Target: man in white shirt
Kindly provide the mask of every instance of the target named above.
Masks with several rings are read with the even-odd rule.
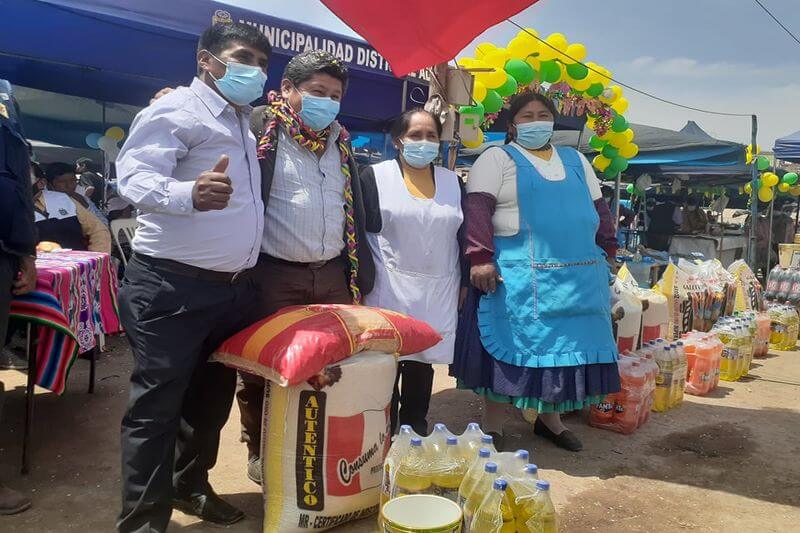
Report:
[[[263,233],[264,212],[255,137],[250,133],[250,102],[263,95],[270,44],[263,34],[244,24],[219,24],[205,31],[198,44],[198,76],[189,87],[182,87],[152,104],[137,116],[117,161],[120,195],[140,210],[139,225],[132,243],[133,253],[120,294],[120,312],[134,355],[129,406],[122,422],[122,478],[123,506],[116,528],[126,532],[164,532],[174,508],[218,524],[230,524],[242,519],[243,513],[218,497],[208,483],[208,472],[216,462],[220,431],[227,420],[235,388],[235,371],[206,360],[220,342],[246,325],[243,321],[254,302],[254,289],[250,271],[257,261]]]

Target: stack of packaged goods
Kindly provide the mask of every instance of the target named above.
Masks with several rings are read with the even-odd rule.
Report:
[[[724,346],[714,333],[692,332],[684,335],[683,339],[688,371],[685,392],[689,394],[703,396],[714,390],[718,385],[720,374],[720,364]]]
[[[769,304],[767,312],[771,322],[771,331],[769,345],[770,349],[781,350],[793,350],[796,346],[798,338],[798,325],[800,325],[800,318],[796,309],[792,306],[777,304]]]
[[[754,311],[759,312],[764,311],[765,307],[764,300],[765,296],[761,285],[753,272],[744,260],[737,260],[728,267],[728,271],[733,276],[735,288],[735,294],[734,311]]]
[[[658,339],[643,346],[641,352],[645,354],[651,354],[658,368],[658,373],[655,380],[656,386],[654,394],[652,410],[658,412],[663,412],[678,406],[682,403],[688,368],[683,341],[668,343],[662,339]]]
[[[717,322],[714,331],[724,346],[720,369],[720,378],[725,381],[735,381],[748,374],[754,353],[757,328],[756,321],[741,317],[725,317]]]
[[[771,321],[769,315],[765,312],[745,311],[740,313],[736,313],[737,317],[745,319],[749,324],[753,337],[753,345],[754,343],[753,354],[754,357],[764,357],[768,354],[771,331]]]
[[[643,350],[632,354],[621,356],[618,363],[620,375],[621,387],[620,392],[608,395],[599,403],[591,406],[590,412],[589,423],[594,427],[610,430],[625,434],[631,434],[649,420],[649,412],[654,403],[654,396],[659,368],[652,351]]]
[[[443,424],[436,424],[430,436],[422,438],[408,426],[402,426],[386,458],[381,506],[391,499],[408,495],[431,494],[447,498],[459,504],[463,511],[465,532],[482,533],[504,533],[557,532],[555,510],[549,495],[549,483],[538,480],[538,467],[529,462],[529,454],[526,450],[498,453],[494,447],[491,436],[483,434],[478,424],[471,423],[461,436],[452,435]],[[379,513],[379,524],[383,517]]]

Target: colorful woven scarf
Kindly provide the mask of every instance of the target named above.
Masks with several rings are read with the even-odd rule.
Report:
[[[258,144],[258,157],[263,160],[268,152],[273,152],[277,149],[278,126],[282,125],[289,136],[301,146],[320,156],[325,151],[330,130],[330,126],[324,130],[317,132],[305,126],[302,121],[288,103],[273,90],[267,96],[269,104],[268,108],[271,118],[265,126],[263,134]],[[359,267],[359,262],[357,252],[358,246],[354,215],[354,201],[352,185],[352,177],[349,163],[351,156],[349,145],[349,134],[344,127],[340,127],[337,143],[341,158],[341,169],[345,177],[345,241],[350,267],[349,287],[355,304],[360,304],[362,297],[357,283]]]

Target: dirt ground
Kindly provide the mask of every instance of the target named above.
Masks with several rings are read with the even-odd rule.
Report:
[[[738,383],[724,383],[708,398],[689,397],[681,407],[664,414],[654,413],[649,423],[634,435],[626,436],[589,427],[583,414],[570,415],[566,421],[585,443],[585,450],[577,454],[559,450],[533,434],[530,425],[517,416],[505,429],[510,446],[529,449],[542,477],[551,481],[562,531],[666,532],[677,531],[781,532],[800,530],[800,352],[778,353],[754,362],[750,377]],[[68,392],[61,397],[37,390],[32,469],[27,477],[19,474],[24,408],[24,373],[0,370],[7,393],[0,429],[0,480],[29,494],[34,507],[21,515],[0,518],[0,532],[111,532],[119,503],[119,423],[127,398],[127,380],[132,364],[124,339],[110,339],[111,350],[99,360],[96,393],[87,395],[88,362],[78,361],[72,369]],[[219,461],[211,476],[216,490],[247,513],[246,520],[229,528],[217,528],[175,511],[171,531],[211,531],[227,529],[233,533],[261,532],[261,490],[245,477],[246,451],[238,439],[238,413],[234,409],[224,432]],[[453,432],[461,432],[469,421],[480,420],[480,403],[471,392],[457,391],[443,366],[437,372],[430,422],[444,422]],[[373,517],[339,527],[335,532],[370,532],[376,529]]]

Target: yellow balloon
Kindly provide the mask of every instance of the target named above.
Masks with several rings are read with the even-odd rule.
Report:
[[[778,186],[778,190],[781,192],[785,193],[789,191],[791,187],[790,186],[788,183],[780,183]]]
[[[753,160],[753,154],[749,151],[747,151],[746,154],[745,161],[746,159],[746,164],[751,164]]]
[[[564,52],[567,50],[568,44],[567,38],[561,33],[552,33],[544,40],[553,47],[562,52]]]
[[[766,172],[768,173],[763,173],[761,177],[763,186],[769,187],[773,187],[779,183],[780,179],[776,174],[771,172]]]
[[[761,202],[767,203],[773,200],[774,196],[774,193],[771,187],[766,187],[762,186],[758,192],[758,197]]]
[[[609,87],[608,87],[600,97],[601,101],[607,104],[611,104],[621,98],[622,90],[619,86],[614,85]]]
[[[503,69],[507,61],[511,59],[511,55],[505,48],[499,48],[487,54],[483,57],[483,61],[490,66],[499,69]]]
[[[486,42],[482,42],[476,46],[475,53],[475,58],[482,59],[486,55],[491,52],[498,48],[492,43]]]
[[[504,85],[508,77],[504,70],[496,68],[489,72],[484,72],[476,73],[476,79],[481,82],[489,89],[495,89]]]
[[[125,137],[125,133],[123,129],[117,126],[113,126],[106,130],[105,135],[114,139],[120,141]]]
[[[573,43],[568,46],[566,50],[566,56],[569,56],[564,58],[565,62],[569,63],[573,63],[576,61],[582,61],[585,59],[587,51],[584,45],[580,43]]]
[[[604,172],[610,164],[611,162],[609,159],[602,155],[598,155],[593,158],[592,162],[593,166],[602,172]]]
[[[526,61],[534,70],[538,72],[540,70],[541,66],[538,57],[527,57]]]
[[[609,144],[614,147],[619,149],[627,144],[627,140],[624,135],[625,134],[612,132],[606,135]]]
[[[752,193],[752,184],[748,182],[744,187],[744,192],[749,195]]]
[[[586,125],[589,129],[594,130],[596,126],[596,119],[592,117],[587,117],[586,124]]]
[[[565,75],[566,80],[571,87],[579,91],[584,91],[588,89],[591,85],[591,81],[587,79],[577,80],[572,79]]]
[[[456,61],[457,65],[458,65],[466,69],[471,68],[475,61],[475,58],[469,57],[463,57],[461,58],[460,58]]]
[[[539,34],[535,29],[530,28],[526,28],[519,31],[515,39],[522,41],[530,42],[535,43],[539,43],[537,38]]]
[[[630,143],[634,140],[635,136],[635,134],[633,130],[629,128],[623,132],[628,142],[629,143]]]
[[[478,133],[476,141],[462,141],[463,146],[467,148],[476,148],[482,145],[484,141],[484,136],[483,131],[479,129],[477,132]]]
[[[794,187],[790,187],[790,191],[789,191],[792,196],[800,196],[800,186],[792,186]]]
[[[639,153],[639,149],[638,145],[629,142],[629,143],[622,146],[619,150],[619,155],[627,159],[631,159],[635,157]]]
[[[478,102],[482,102],[486,96],[488,91],[486,87],[481,81],[475,80],[472,93],[474,100]]]
[[[523,40],[519,38],[515,38],[508,44],[507,50],[512,57],[519,59],[526,60],[533,54],[537,53],[539,49],[539,45],[538,41]]]
[[[624,97],[620,97],[620,98],[610,106],[619,114],[623,114],[627,111],[629,104],[628,100]]]

